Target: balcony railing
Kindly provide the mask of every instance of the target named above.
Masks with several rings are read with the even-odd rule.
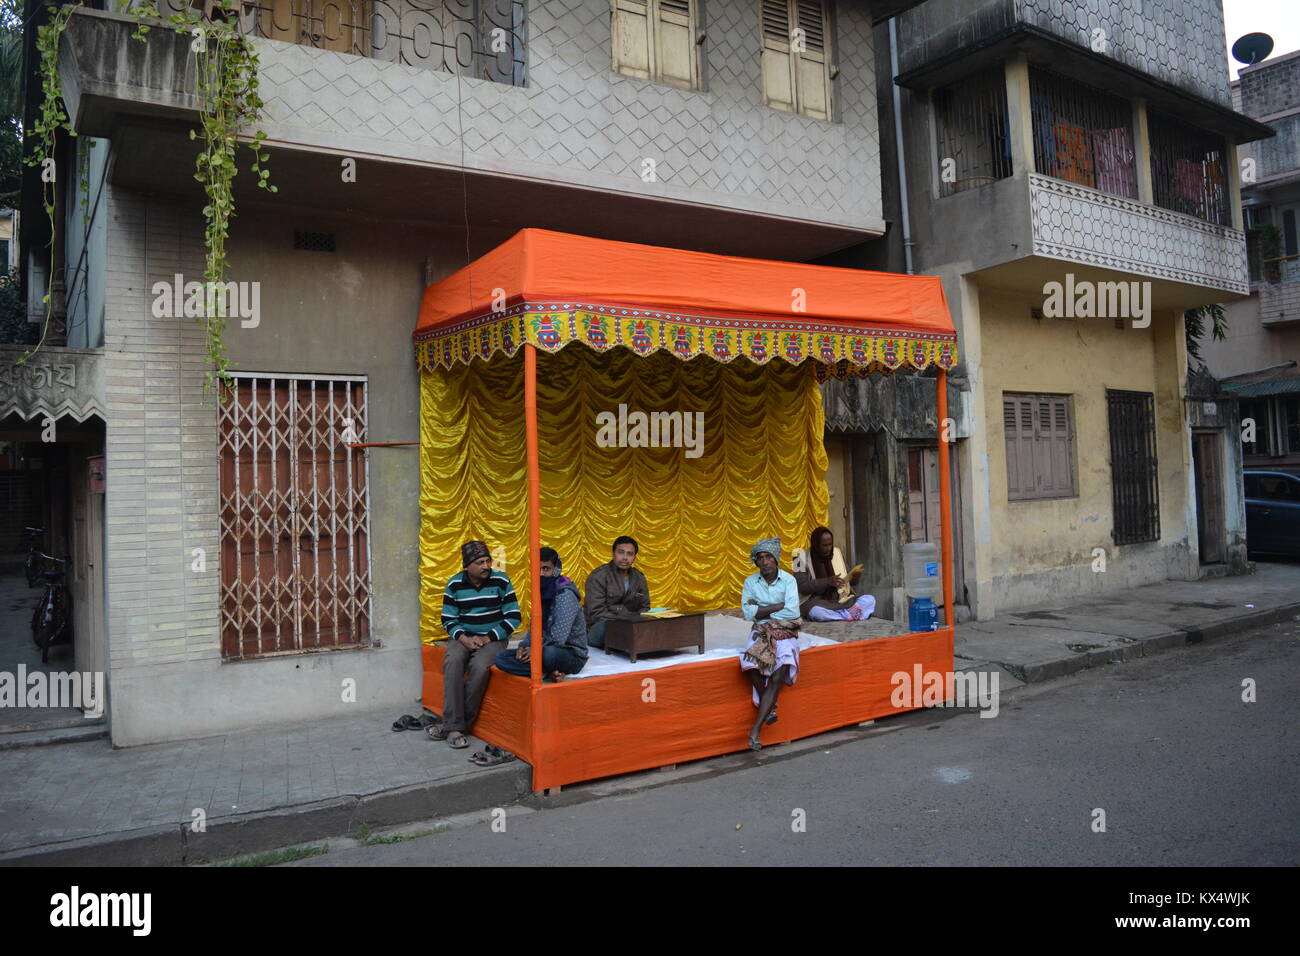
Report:
[[[1286,284],[1300,282],[1300,254],[1265,259],[1262,263],[1262,273],[1264,281],[1275,284]]]
[[[517,86],[525,85],[526,4],[520,0],[242,0],[240,28],[265,38]],[[173,11],[188,5],[186,0],[163,0]]]
[[[1038,255],[1242,294],[1249,293],[1244,234],[1232,228],[1036,173],[1029,175],[1033,252]]]

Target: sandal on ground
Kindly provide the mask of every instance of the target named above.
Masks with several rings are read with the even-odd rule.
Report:
[[[468,759],[479,766],[493,766],[515,760],[516,755],[489,744],[481,751],[475,753]]]
[[[756,736],[750,735],[748,745],[750,750],[755,751],[762,751],[762,745]]]
[[[470,743],[468,736],[464,732],[453,731],[446,735],[448,745],[453,749],[464,749],[468,747]],[[434,735],[430,734],[431,738]]]
[[[425,728],[426,735],[432,740],[439,741],[447,739],[449,732],[443,723],[436,723]]]
[[[419,718],[419,723],[422,728],[426,728],[433,725],[442,723],[442,717],[428,713],[422,713]]]
[[[392,724],[392,730],[396,732],[408,730],[416,730],[421,729],[422,725],[418,719],[411,715],[407,714],[402,716]]]

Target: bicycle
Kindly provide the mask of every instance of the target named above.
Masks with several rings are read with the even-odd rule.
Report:
[[[44,593],[34,612],[32,622],[32,634],[34,642],[42,651],[41,664],[48,664],[48,655],[51,645],[71,643],[73,629],[71,611],[71,595],[63,581],[69,561],[40,553],[40,560],[46,564],[39,573],[45,584]]]
[[[39,547],[40,539],[46,529],[34,527],[24,527],[22,537],[27,546],[27,556],[25,564],[25,572],[29,588],[36,587],[40,574],[40,560],[41,552]]]

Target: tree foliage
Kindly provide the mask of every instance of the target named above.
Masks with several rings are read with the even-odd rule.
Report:
[[[1200,340],[1206,333],[1206,321],[1210,320],[1210,333],[1213,340],[1220,341],[1225,340],[1226,324],[1223,308],[1220,304],[1211,304],[1184,312],[1186,345],[1189,360],[1203,361],[1200,351]]]

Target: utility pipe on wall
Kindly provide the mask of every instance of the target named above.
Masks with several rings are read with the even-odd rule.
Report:
[[[896,162],[898,173],[906,274],[914,274],[908,193],[908,186],[901,115],[901,97],[900,88],[894,79],[898,74],[897,39],[896,26],[897,17],[890,17],[889,24],[890,79],[892,90],[893,118],[896,147]]]

